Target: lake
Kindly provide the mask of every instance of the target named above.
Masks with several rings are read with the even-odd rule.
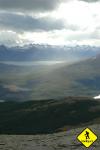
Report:
[[[0,63],[11,65],[20,66],[30,66],[43,65],[52,65],[65,63],[65,61],[31,61],[33,62],[29,61],[0,61]]]

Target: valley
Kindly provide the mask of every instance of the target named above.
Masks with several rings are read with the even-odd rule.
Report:
[[[100,76],[100,67],[99,69],[100,58],[98,54],[97,56],[86,59],[76,62],[70,63],[58,61],[53,62],[51,61],[36,62],[27,65],[19,62],[19,65],[13,62],[9,62],[8,64],[4,62],[0,63],[0,87],[1,91],[0,98],[6,101],[13,100],[23,101],[32,100],[54,99],[61,98],[68,96],[90,96],[92,97],[98,95],[100,92]]]

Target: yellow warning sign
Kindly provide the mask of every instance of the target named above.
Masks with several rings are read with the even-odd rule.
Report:
[[[86,129],[82,131],[78,137],[77,137],[80,142],[86,147],[88,148],[97,140],[97,136],[96,135],[91,129],[87,128]]]

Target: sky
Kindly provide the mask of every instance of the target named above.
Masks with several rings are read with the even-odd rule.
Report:
[[[62,45],[81,45],[100,46],[100,0],[0,0],[0,44],[4,44],[8,46],[24,45],[33,43],[38,44]]]

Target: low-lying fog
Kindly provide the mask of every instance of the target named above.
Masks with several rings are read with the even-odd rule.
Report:
[[[53,65],[57,64],[68,63],[65,61],[34,61],[28,62],[30,61],[23,61],[25,62],[21,61],[0,61],[0,63],[11,65],[22,66],[28,66],[41,65]]]

